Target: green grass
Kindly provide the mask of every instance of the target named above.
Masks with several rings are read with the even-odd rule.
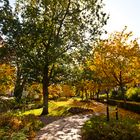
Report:
[[[48,116],[65,116],[72,115],[67,111],[72,107],[79,107],[89,109],[94,108],[93,104],[92,103],[80,102],[80,101],[77,97],[76,99],[74,98],[75,99],[70,99],[66,101],[49,101],[49,112]],[[41,114],[42,110],[42,108],[38,109],[34,109],[27,111],[26,111],[23,113],[21,114],[24,115],[33,114],[37,116],[39,116]]]
[[[40,109],[35,109],[27,111],[26,111],[21,115],[25,115],[34,114],[35,116],[39,116],[41,113],[43,108],[38,108]]]
[[[49,116],[62,116],[71,115],[68,113],[68,109],[71,107],[70,104],[72,101],[73,100],[70,100],[66,101],[50,101],[49,104]],[[41,114],[42,110],[42,108],[38,108],[40,109],[35,109],[27,111],[26,111],[21,115],[35,114],[33,115],[39,116]]]

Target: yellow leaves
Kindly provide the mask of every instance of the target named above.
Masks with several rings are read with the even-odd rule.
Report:
[[[15,74],[15,67],[12,66],[8,64],[0,64],[0,92],[4,93],[9,90],[13,90],[12,89],[14,86]]]
[[[74,95],[74,93],[70,86],[68,85],[62,85],[62,91],[63,91],[62,95],[68,97],[70,97]]]
[[[49,88],[49,93],[52,98],[55,97],[59,97],[61,92],[62,92],[62,90],[60,86],[61,85],[50,85]]]
[[[96,71],[96,66],[95,65],[91,65],[90,67],[89,65],[90,70],[94,71],[95,69]]]
[[[94,50],[94,53],[90,62],[87,63],[91,64],[89,66],[90,70],[94,72],[94,77],[96,77],[101,80],[102,86],[103,87],[117,86],[120,83],[118,82],[123,82],[123,84],[130,83],[134,82],[134,80],[138,82],[140,78],[138,78],[140,74],[140,48],[138,43],[138,39],[133,39],[132,36],[132,32],[127,32],[127,29],[126,26],[122,32],[115,32],[110,35],[108,39],[102,40]]]
[[[10,124],[13,130],[19,130],[22,124],[21,120],[20,120],[16,118],[12,118],[10,121]]]
[[[74,92],[71,86],[67,85],[58,85],[54,84],[56,85],[50,85],[49,88],[49,97],[52,98],[57,98],[62,96],[63,97],[70,97],[74,95]]]

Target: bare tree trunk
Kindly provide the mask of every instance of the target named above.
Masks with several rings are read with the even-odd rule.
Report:
[[[44,68],[43,75],[43,82],[42,80],[43,88],[43,110],[41,115],[47,115],[49,113],[48,108],[48,99],[49,91],[48,93],[49,81],[48,70],[48,66],[47,64]]]
[[[25,83],[23,82],[25,81],[21,82],[20,80],[17,80],[15,84],[14,92],[14,96],[15,96],[17,102],[20,103],[23,91]]]
[[[87,90],[85,90],[86,102],[88,99],[88,94]]]
[[[122,96],[123,94],[124,103],[126,103],[125,93],[123,80],[122,79],[122,71],[120,71],[120,76],[119,74],[120,78],[120,82],[119,85],[121,90]]]
[[[97,96],[97,102],[99,100],[99,96],[100,90],[98,90],[96,94]]]
[[[109,98],[108,91],[106,91],[107,97],[107,111],[106,109],[107,113],[106,111],[107,115],[107,121],[111,120],[110,119],[109,112],[109,104],[108,106]]]
[[[20,68],[18,66],[17,68],[17,72],[15,85],[14,90],[14,97],[15,97],[17,102],[20,103],[22,96],[23,90],[26,83],[27,77],[28,76],[23,76]]]
[[[123,96],[124,103],[126,103],[125,92],[124,86],[121,84],[120,86],[121,92]]]
[[[81,97],[83,101],[84,97],[84,94],[82,89],[81,93],[82,91],[82,93]]]

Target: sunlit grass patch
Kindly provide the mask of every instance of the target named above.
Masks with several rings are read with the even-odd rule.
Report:
[[[66,111],[69,109],[69,106],[70,108],[69,103],[70,101],[50,101],[49,104],[49,116],[62,116],[70,114]],[[25,111],[22,115],[34,114],[36,116],[40,116],[42,112],[42,109],[44,108],[40,108],[38,109],[34,109],[27,111]]]
[[[25,115],[34,114],[36,116],[42,115],[41,114],[43,108],[38,108],[40,109],[33,109],[25,112],[21,115]]]

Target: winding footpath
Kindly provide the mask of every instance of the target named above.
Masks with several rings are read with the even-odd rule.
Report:
[[[91,114],[79,114],[68,117],[62,118],[64,117],[48,116],[47,118],[43,116],[40,118],[42,122],[45,122],[43,123],[47,125],[41,129],[38,133],[34,140],[82,140],[81,131],[82,126],[83,128],[83,124],[93,116],[98,116],[106,113],[106,105],[95,101],[92,101],[93,105],[92,107],[94,112]],[[130,111],[119,108],[119,114],[123,116],[125,113],[125,117],[129,116],[133,114],[134,116],[139,118],[139,114],[133,113]],[[110,113],[112,113],[115,111],[110,108]]]
[[[95,113],[91,114],[80,114],[64,118],[62,118],[47,125],[43,128],[40,130],[35,139],[36,140],[80,140],[82,139],[81,134],[81,129],[83,125],[85,122],[86,121],[90,119],[93,115],[100,115],[101,113],[100,111],[100,113],[96,111]]]
[[[65,118],[55,121],[54,122],[49,124],[45,127],[41,129],[41,130],[35,139],[36,140],[81,140],[81,138],[80,131],[85,121],[86,121],[91,118],[92,115],[90,114],[85,114],[87,115],[79,114],[81,115],[76,115]]]

